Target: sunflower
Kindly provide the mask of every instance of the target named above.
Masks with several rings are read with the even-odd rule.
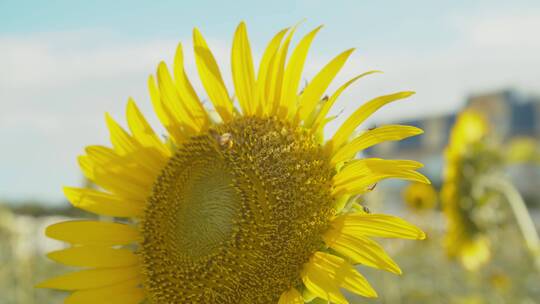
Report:
[[[437,193],[435,189],[429,184],[415,182],[411,183],[403,190],[402,195],[405,202],[410,209],[417,211],[424,211],[429,210],[434,208],[437,202]]]
[[[486,226],[481,217],[482,211],[489,205],[489,201],[485,195],[478,195],[475,190],[475,185],[482,177],[490,174],[494,169],[494,164],[501,163],[496,154],[492,152],[486,142],[489,134],[489,125],[482,115],[472,110],[466,110],[459,115],[451,133],[449,143],[446,149],[446,166],[444,174],[444,181],[441,192],[444,212],[448,222],[448,230],[445,240],[445,244],[449,257],[458,259],[467,270],[475,270],[490,260],[490,244],[486,231]]]
[[[394,216],[364,213],[354,202],[356,197],[370,190],[372,185],[385,178],[397,178],[428,183],[427,179],[416,171],[422,164],[410,160],[354,159],[358,152],[386,140],[397,140],[422,133],[419,129],[407,126],[384,126],[353,136],[358,126],[375,111],[388,103],[411,96],[413,92],[400,92],[375,98],[357,109],[339,128],[330,140],[324,141],[323,132],[330,119],[329,111],[341,93],[355,81],[375,71],[360,74],[341,86],[328,99],[322,95],[353,51],[347,50],[334,58],[299,92],[299,82],[309,48],[320,27],[304,36],[286,61],[287,53],[295,28],[282,30],[272,38],[262,56],[258,70],[255,74],[245,23],[240,23],[234,35],[231,60],[235,99],[229,94],[215,59],[199,30],[192,31],[196,65],[203,87],[217,114],[212,116],[195,91],[185,72],[183,49],[179,44],[171,73],[163,62],[158,65],[157,78],[149,77],[149,90],[154,109],[168,133],[164,140],[157,136],[132,99],[127,102],[127,130],[110,117],[106,116],[112,147],[89,146],[79,160],[83,173],[101,189],[65,188],[66,197],[74,206],[96,214],[118,218],[114,221],[67,221],[47,226],[46,236],[72,244],[70,248],[50,253],[48,257],[60,263],[85,269],[44,281],[39,287],[72,291],[65,303],[261,303],[302,303],[318,298],[335,303],[349,303],[340,291],[341,287],[364,297],[376,297],[376,292],[353,265],[360,264],[400,274],[401,270],[371,237],[421,239],[426,237],[420,229]]]

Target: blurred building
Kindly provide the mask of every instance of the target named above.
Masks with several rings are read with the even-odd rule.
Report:
[[[523,96],[513,91],[504,91],[495,93],[473,96],[468,99],[467,107],[474,109],[485,114],[490,121],[495,130],[504,140],[514,136],[527,136],[540,138],[540,97]]]
[[[485,114],[495,131],[502,141],[506,141],[515,136],[526,136],[540,139],[540,97],[523,95],[513,90],[506,90],[487,94],[471,95],[464,104],[464,108],[471,108]],[[415,120],[401,121],[394,123],[416,126],[425,130],[424,135],[410,138],[402,141],[385,143],[374,147],[365,153],[387,158],[416,159],[426,164],[425,172],[435,184],[439,184],[443,165],[443,152],[448,140],[451,128],[455,122],[457,113],[450,113],[444,115],[427,117]],[[533,189],[539,185],[532,185]]]

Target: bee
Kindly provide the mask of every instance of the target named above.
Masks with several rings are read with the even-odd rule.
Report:
[[[228,133],[219,134],[217,131],[213,130],[208,130],[211,135],[216,141],[220,147],[225,148],[231,149],[233,146],[233,138],[232,134],[227,132]]]
[[[233,138],[232,134],[228,133],[223,133],[225,134],[220,135],[218,139],[218,142],[221,147],[225,147],[229,149],[231,149],[233,146]]]

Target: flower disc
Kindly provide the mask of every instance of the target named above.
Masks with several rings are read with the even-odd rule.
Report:
[[[300,284],[301,266],[323,245],[322,236],[334,211],[331,193],[331,180],[333,172],[320,147],[308,133],[277,120],[248,117],[238,119],[210,130],[205,134],[191,139],[182,145],[163,170],[155,185],[143,219],[143,240],[141,252],[149,294],[155,303],[276,303],[283,291]]]

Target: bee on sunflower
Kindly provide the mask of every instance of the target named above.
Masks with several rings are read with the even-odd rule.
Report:
[[[69,243],[72,247],[50,253],[48,257],[60,263],[86,268],[41,282],[40,287],[71,291],[64,303],[250,303],[305,303],[317,298],[340,304],[349,303],[341,292],[342,288],[365,297],[377,297],[376,292],[353,265],[360,264],[400,274],[400,268],[372,238],[425,239],[425,234],[420,229],[395,216],[365,212],[353,203],[356,197],[370,190],[370,186],[383,179],[394,178],[429,183],[426,177],[415,171],[423,165],[411,160],[355,159],[358,152],[384,141],[401,139],[422,133],[418,128],[397,125],[380,127],[355,136],[355,130],[372,114],[386,104],[411,96],[413,92],[400,92],[375,98],[358,108],[337,130],[331,139],[324,141],[323,132],[330,119],[328,113],[342,92],[357,80],[377,71],[363,73],[346,82],[327,98],[322,96],[354,50],[348,50],[336,56],[299,93],[299,84],[309,48],[320,27],[304,36],[288,58],[287,53],[295,28],[282,30],[271,39],[255,72],[245,23],[240,23],[234,35],[231,60],[235,101],[227,90],[217,63],[204,38],[196,28],[193,32],[195,61],[202,84],[219,118],[212,117],[191,84],[185,71],[183,47],[179,44],[171,73],[164,62],[159,64],[156,78],[151,76],[148,83],[154,109],[168,133],[164,142],[151,128],[133,100],[127,102],[127,130],[106,115],[112,147],[89,146],[79,160],[83,173],[100,189],[64,188],[67,198],[74,206],[93,213],[123,219],[119,221],[65,221],[46,227],[46,236]]]

